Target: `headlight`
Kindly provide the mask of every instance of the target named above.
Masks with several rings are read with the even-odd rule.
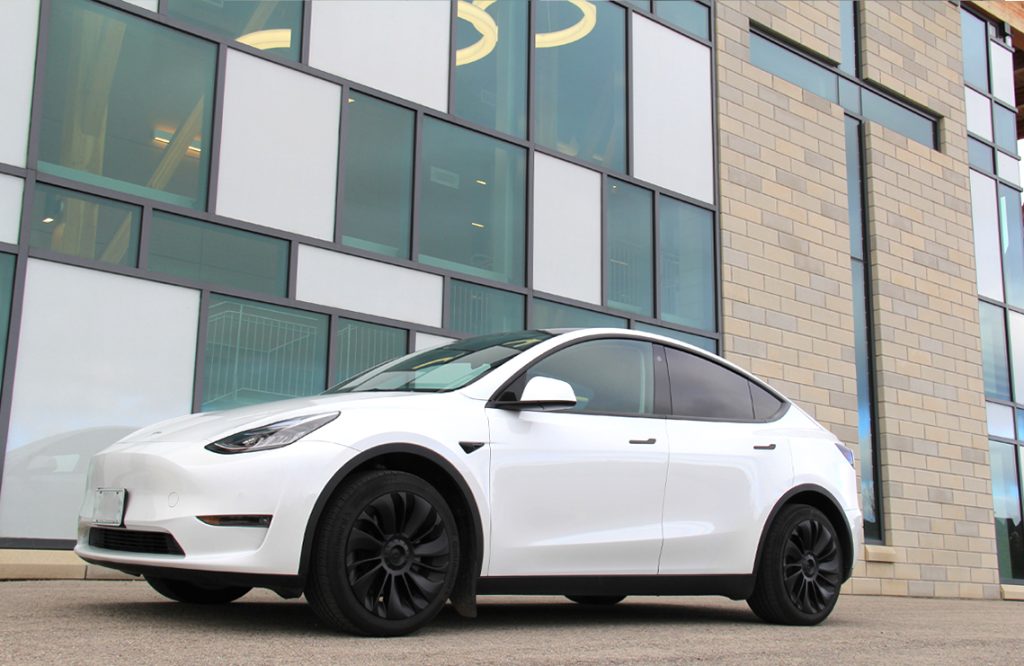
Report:
[[[332,412],[324,414],[316,414],[297,417],[236,433],[207,445],[206,449],[216,453],[229,454],[272,449],[283,447],[293,443],[337,418],[341,412]]]

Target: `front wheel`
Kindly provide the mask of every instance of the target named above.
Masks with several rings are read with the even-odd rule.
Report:
[[[764,545],[753,596],[748,600],[748,604],[757,616],[768,622],[792,625],[812,625],[820,623],[831,613],[837,602],[842,581],[843,555],[834,526],[821,511],[806,505],[791,505],[783,508],[771,526]]]
[[[333,628],[353,633],[375,636],[396,636],[411,633],[425,624],[439,612],[453,590],[459,562],[459,537],[456,523],[445,499],[426,481],[408,473],[384,470],[361,474],[353,478],[327,507],[318,529],[306,592],[307,599],[319,618]]]
[[[181,580],[149,576],[145,576],[145,580],[155,591],[172,600],[187,603],[208,605],[229,603],[241,597],[251,590],[251,587],[238,587],[234,586],[214,587],[203,586]]]

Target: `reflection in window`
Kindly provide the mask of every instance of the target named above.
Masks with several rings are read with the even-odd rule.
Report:
[[[211,2],[207,0],[165,0],[166,11],[169,15],[256,48],[297,62],[300,58],[304,2],[273,0],[231,0],[227,2]]]
[[[996,145],[1006,151],[1012,154],[1016,154],[1017,147],[1016,116],[1015,112],[997,103],[993,103],[994,136]]]
[[[649,190],[609,178],[606,191],[607,247],[606,279],[607,283],[607,304],[611,307],[648,316],[652,314],[653,304],[653,209],[652,194]]]
[[[192,281],[211,283],[243,290],[281,296],[287,295],[288,259],[289,245],[286,241],[219,225],[202,222],[155,210],[150,228],[147,268],[153,272],[178,276]]]
[[[214,294],[210,298],[205,346],[202,411],[224,409],[319,393],[325,389],[327,352],[327,316],[294,309],[253,302]]]
[[[449,295],[450,322],[448,328],[473,335],[481,335],[518,330],[524,328],[524,310],[525,300],[522,295],[488,287],[452,280]]]
[[[878,94],[865,89],[862,94],[862,113],[868,119],[879,123],[920,143],[934,148],[936,144],[934,121]]]
[[[695,354],[673,349],[667,349],[673,416],[685,418],[710,419],[724,419],[742,421],[754,420],[751,384],[745,377],[723,366]]]
[[[559,0],[537,3],[535,15],[534,96],[535,140],[544,146],[615,171],[626,172],[626,114],[625,9],[605,1]]]
[[[713,339],[642,322],[635,322],[633,328],[637,330],[663,335],[695,346],[713,353],[717,353],[717,341]]]
[[[526,136],[526,107],[528,24],[529,3],[519,0],[499,0],[492,4],[459,2],[455,37],[456,49],[453,81],[453,113],[457,116],[486,127],[522,138]]]
[[[1004,312],[1001,308],[982,301],[979,305],[980,311],[981,337],[983,357],[984,380],[986,397],[994,399],[1010,400],[1009,372],[1008,368],[1006,331],[1004,319]]]
[[[64,0],[50,4],[49,33],[46,49],[46,75],[42,77],[41,124],[38,167],[40,171],[186,207],[206,208],[216,53],[215,45],[102,5],[81,0]]]
[[[30,246],[81,258],[127,266],[137,265],[141,207],[134,206],[37,182],[34,194],[31,215]]]
[[[526,152],[522,148],[431,118],[424,118],[423,127],[420,197],[419,262],[511,284],[523,285],[525,266]]]
[[[998,184],[998,209],[1001,243],[1003,272],[1006,303],[1017,306],[1024,306],[1024,229],[1022,229],[1021,198],[1019,191],[1002,184]]]
[[[970,166],[983,170],[989,173],[994,173],[995,169],[993,151],[991,147],[973,138],[968,138],[968,146],[969,162]]]
[[[386,361],[403,355],[407,352],[408,334],[406,330],[387,326],[357,321],[338,317],[335,337],[336,351],[336,375],[334,381],[339,382],[346,380],[363,371]]]
[[[410,110],[352,91],[346,101],[343,121],[346,126],[344,153],[344,188],[342,206],[342,242],[346,245],[395,257],[408,258],[412,208],[413,154],[415,114]]]
[[[655,13],[663,19],[704,39],[710,39],[710,7],[694,0],[655,0]]]
[[[5,364],[11,305],[13,289],[15,262],[15,256],[8,254],[0,254],[0,383],[2,383],[3,373]]]
[[[753,64],[779,77],[833,102],[838,102],[837,81],[838,77],[834,73],[802,56],[755,33],[750,33],[750,59]]]
[[[532,328],[568,328],[605,327],[628,328],[628,324],[626,319],[577,307],[540,299],[534,299],[532,303]]]
[[[673,323],[709,330],[715,330],[715,287],[713,214],[708,210],[666,197],[659,197],[659,274],[661,318]]]
[[[966,11],[961,10],[962,44],[962,51],[964,58],[964,76],[965,82],[982,91],[989,91],[988,65],[987,59],[988,51],[987,29],[985,22]]]
[[[990,451],[994,516],[999,568],[1001,578],[1024,579],[1024,527],[1022,523],[1020,482],[1021,476],[1017,470],[1018,447],[1012,444],[990,441],[989,445]]]

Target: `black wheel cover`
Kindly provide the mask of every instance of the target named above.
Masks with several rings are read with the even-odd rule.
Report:
[[[451,539],[437,510],[426,498],[408,491],[396,491],[378,497],[365,506],[356,519],[346,541],[344,576],[357,602],[370,613],[387,620],[404,620],[412,617],[429,605],[443,592],[451,552]]]
[[[842,577],[841,568],[842,564],[841,553],[832,529],[812,517],[798,523],[789,534],[783,551],[783,585],[792,603],[805,614],[817,614],[829,607],[839,591]]]

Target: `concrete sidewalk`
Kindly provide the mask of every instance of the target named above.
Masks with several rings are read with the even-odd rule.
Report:
[[[820,627],[802,628],[771,626],[759,622],[743,603],[717,598],[675,598],[635,597],[611,608],[584,608],[557,597],[482,597],[479,618],[464,620],[448,610],[419,634],[399,639],[366,639],[331,633],[320,626],[303,600],[283,601],[270,592],[256,591],[228,606],[200,607],[167,602],[143,583],[126,581],[15,581],[0,583],[0,662],[16,664],[49,663],[111,664],[274,663],[640,663],[712,661],[719,663],[1020,663],[1024,658],[1024,604],[1004,601],[975,601],[855,596],[843,595],[833,616]]]

